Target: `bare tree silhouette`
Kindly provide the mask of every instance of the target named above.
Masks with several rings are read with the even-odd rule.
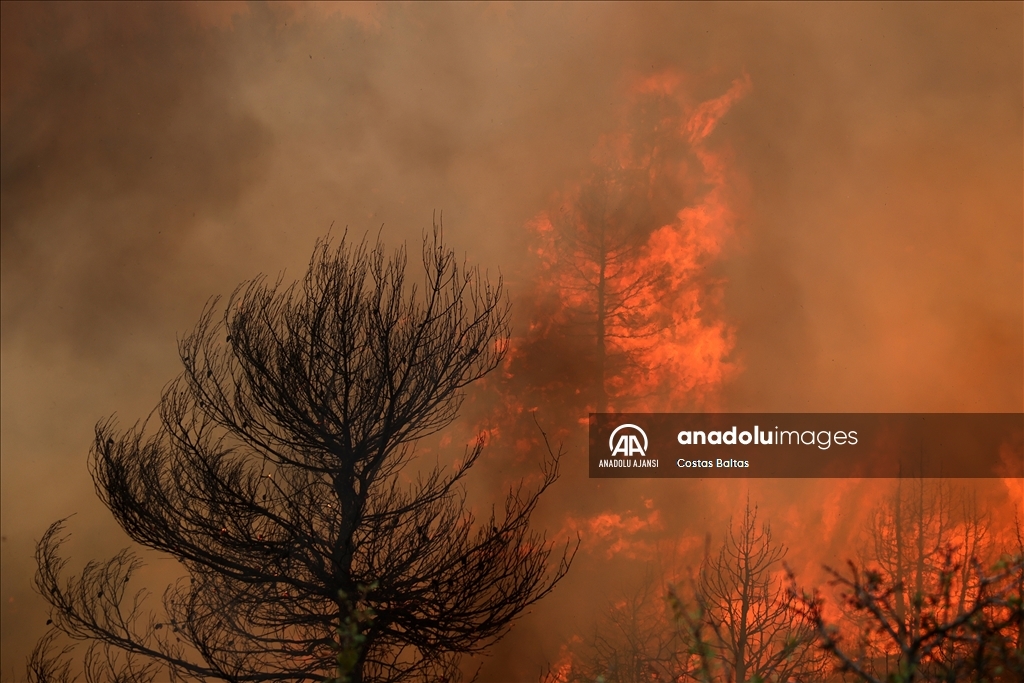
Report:
[[[414,451],[417,440],[443,429],[456,418],[466,386],[496,367],[507,349],[509,308],[501,286],[459,263],[436,227],[423,243],[424,280],[420,286],[407,286],[404,248],[387,258],[381,245],[318,242],[303,282],[286,287],[260,277],[237,288],[220,313],[217,299],[208,305],[194,331],[178,343],[184,372],[167,387],[151,420],[121,431],[112,419],[98,423],[90,468],[100,497],[133,541],[177,558],[187,575],[167,589],[157,612],[144,607],[145,593],[127,590],[142,561],[128,549],[106,562],[89,562],[81,574],[65,579],[64,521],[54,523],[38,545],[36,587],[50,604],[54,632],[44,637],[30,662],[30,676],[37,681],[70,676],[54,634],[91,643],[83,665],[88,680],[149,680],[160,670],[174,678],[235,681],[364,681],[445,680],[456,677],[458,656],[481,651],[506,633],[514,619],[564,578],[575,551],[568,542],[560,555],[529,523],[540,495],[557,479],[559,456],[548,447],[542,475],[535,486],[514,485],[500,507],[479,519],[467,502],[464,478],[482,453],[480,440],[450,469],[427,463]]]
[[[825,655],[816,647],[813,625],[793,610],[782,563],[788,549],[774,540],[769,524],[758,524],[757,509],[747,501],[741,523],[731,526],[717,555],[711,552],[709,537],[700,571],[687,582],[655,592],[653,578],[649,574],[635,592],[614,604],[569,669],[548,674],[546,681],[574,682],[601,680],[618,683],[646,681],[697,681],[701,683],[746,683],[750,681],[822,681],[829,671]]]
[[[638,683],[681,680],[689,669],[690,658],[684,633],[673,620],[670,604],[666,600],[666,589],[649,570],[637,587],[610,603],[607,611],[595,624],[591,635],[580,642],[569,669],[560,676],[555,672],[548,672],[544,680],[550,683],[590,683],[599,680],[609,683]]]
[[[693,597],[686,601],[677,591],[672,594],[677,620],[688,628],[692,654],[698,659],[691,676],[699,681],[817,681],[823,678],[826,668],[824,658],[814,646],[814,633],[809,623],[791,609],[791,599],[780,571],[787,549],[773,539],[770,524],[758,524],[756,506],[752,508],[748,499],[741,523],[730,528],[718,554],[706,557],[697,578]]]

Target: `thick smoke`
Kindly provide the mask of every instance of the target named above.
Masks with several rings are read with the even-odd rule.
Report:
[[[694,103],[718,97],[746,73],[752,86],[712,133],[735,173],[736,230],[706,276],[722,283],[721,317],[735,333],[735,376],[719,390],[721,407],[738,411],[1020,411],[1024,402],[1024,231],[1021,158],[1024,103],[1024,18],[1021,5],[517,4],[458,5],[2,4],[2,186],[2,658],[4,679],[21,679],[24,656],[45,627],[42,601],[31,592],[32,546],[49,523],[74,511],[75,559],[106,556],[126,541],[95,500],[85,461],[94,422],[114,412],[126,423],[147,415],[178,366],[174,339],[189,330],[207,299],[258,273],[301,273],[315,238],[330,229],[416,245],[435,210],[442,211],[448,241],[476,264],[505,277],[514,298],[533,284],[528,223],[588,173],[595,144],[619,125],[624,95],[637,80],[674,70]],[[574,573],[483,662],[482,681],[530,680],[607,602],[615,584],[638,578],[652,557],[671,564],[666,547],[692,558],[740,507],[748,489],[803,569],[844,554],[883,482],[628,483],[583,481],[582,452],[571,442],[565,473],[542,511],[552,537],[580,529],[585,545]],[[490,451],[479,481],[500,491],[510,470],[528,472],[532,459],[498,449]],[[1020,491],[1020,482],[993,482],[983,497],[999,515]],[[172,569],[153,557],[153,588]],[[486,397],[476,396],[466,408],[486,415]]]

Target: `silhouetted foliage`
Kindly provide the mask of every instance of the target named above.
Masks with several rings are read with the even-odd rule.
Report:
[[[862,558],[863,566],[877,572],[881,581],[891,587],[897,640],[905,645],[918,636],[924,605],[919,596],[933,595],[949,590],[958,610],[963,610],[975,586],[974,566],[991,564],[995,559],[991,554],[991,538],[988,519],[978,508],[976,498],[964,490],[957,490],[946,481],[918,478],[898,480],[894,491],[883,499],[873,512],[870,525],[870,543]],[[902,651],[886,640],[868,641],[861,664],[874,675],[883,679],[891,672],[899,670]],[[956,658],[952,642],[932,654],[933,659]],[[867,615],[853,612],[846,617],[854,624]],[[959,567],[955,574],[948,573],[951,566]]]
[[[819,591],[800,592],[791,577],[791,592],[796,610],[814,625],[820,646],[835,659],[840,670],[868,683],[910,683],[914,681],[1020,681],[1024,675],[1024,654],[1020,637],[1022,618],[1021,586],[1024,581],[1024,558],[1020,555],[1008,556],[987,571],[976,561],[970,563],[971,586],[966,601],[959,600],[955,586],[963,569],[955,559],[955,549],[949,548],[940,568],[940,580],[936,589],[911,595],[915,616],[912,630],[904,628],[905,618],[896,599],[905,586],[893,583],[879,572],[849,561],[847,574],[829,568],[831,586],[837,589],[846,612],[861,616],[857,633],[848,633],[826,616],[824,599]],[[873,652],[880,647],[894,652],[896,666],[883,674],[875,670]]]
[[[504,634],[523,610],[549,592],[568,570],[574,552],[568,543],[559,557],[529,522],[539,497],[557,478],[559,457],[548,448],[541,479],[532,489],[521,482],[509,491],[500,509],[479,520],[467,504],[464,477],[480,456],[484,444],[478,440],[451,469],[424,463],[414,450],[417,440],[446,428],[456,418],[466,386],[499,365],[507,347],[509,309],[501,287],[461,265],[435,229],[422,248],[426,274],[421,286],[407,286],[404,248],[387,259],[381,245],[318,242],[304,281],[287,287],[258,278],[237,288],[220,311],[217,299],[208,305],[194,331],[178,343],[184,372],[167,387],[151,420],[121,431],[112,419],[98,423],[90,468],[100,497],[133,541],[177,558],[187,575],[164,592],[162,615],[143,608],[144,592],[129,594],[127,586],[142,563],[129,549],[107,562],[90,562],[80,575],[65,579],[63,520],[53,525],[38,545],[37,588],[50,604],[55,631],[93,644],[84,670],[119,680],[148,680],[156,666],[172,677],[242,681],[389,681],[455,678],[460,654],[480,652]],[[68,675],[51,633],[42,640],[29,666],[35,681]]]

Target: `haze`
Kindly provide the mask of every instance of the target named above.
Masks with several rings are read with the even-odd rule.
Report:
[[[740,77],[751,85],[707,139],[734,169],[735,226],[713,268],[721,283],[721,316],[735,333],[731,375],[716,394],[716,406],[733,411],[1018,412],[1024,409],[1024,143],[1024,9],[1020,3],[988,4],[245,4],[2,4],[2,203],[2,675],[22,679],[26,654],[45,628],[43,601],[31,591],[34,543],[52,521],[72,514],[75,561],[108,556],[128,542],[95,497],[85,462],[97,419],[116,413],[125,424],[147,416],[180,366],[174,340],[192,328],[206,300],[259,273],[300,275],[316,238],[331,230],[415,245],[441,211],[448,242],[471,262],[506,276],[513,302],[532,285],[529,223],[586,171],[598,139],[615,129],[631,82],[668,71],[678,72],[695,103],[721,96]],[[582,528],[585,559],[548,601],[536,607],[484,663],[482,681],[531,680],[606,597],[608,577],[643,555],[652,538],[676,535],[696,545],[737,511],[748,490],[794,548],[797,567],[819,562],[800,541],[827,532],[828,553],[844,553],[860,510],[876,494],[865,482],[775,482],[584,485],[584,454],[569,452],[570,463],[542,513],[551,533]],[[1024,481],[982,484],[986,503],[1004,519],[1024,494]],[[502,453],[484,471],[498,489]],[[168,561],[153,557],[151,572],[161,578]]]

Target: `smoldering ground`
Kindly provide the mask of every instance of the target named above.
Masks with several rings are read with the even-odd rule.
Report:
[[[505,275],[514,302],[534,278],[526,224],[587,171],[596,142],[620,124],[621,102],[632,81],[672,69],[685,74],[694,102],[716,97],[746,73],[752,87],[712,134],[737,173],[735,232],[712,267],[723,284],[721,316],[735,331],[735,376],[719,389],[719,404],[731,410],[1020,411],[1022,406],[1022,20],[1020,5],[428,5],[46,5],[3,3],[2,16],[2,522],[2,675],[18,680],[25,654],[43,630],[42,601],[31,593],[32,545],[51,521],[74,512],[75,559],[107,556],[126,541],[96,502],[84,463],[94,422],[116,411],[125,423],[146,415],[178,368],[174,339],[190,329],[207,298],[259,272],[300,274],[315,238],[333,227],[415,246],[434,209],[443,210],[447,239],[472,262]],[[666,537],[696,549],[736,511],[748,487],[806,567],[845,552],[866,504],[878,496],[878,482],[800,482],[593,484],[583,479],[582,453],[569,451],[562,483],[551,491],[540,521],[555,534],[580,528],[585,549],[569,578],[496,648],[481,672],[484,680],[527,680],[603,607],[610,577],[628,582]],[[505,485],[507,451],[492,450],[477,480],[484,489]],[[1018,482],[996,482],[986,490],[993,511],[1005,509]],[[153,587],[169,569],[153,558]],[[810,538],[825,538],[825,549],[799,546]]]

